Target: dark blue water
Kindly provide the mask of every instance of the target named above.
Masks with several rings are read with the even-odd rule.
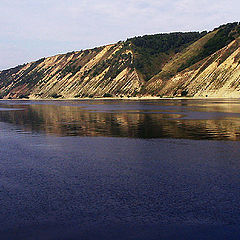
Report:
[[[53,240],[64,239],[172,239],[240,239],[239,225],[240,219],[240,183],[239,179],[240,165],[240,144],[239,140],[240,128],[240,110],[238,101],[196,101],[145,101],[141,102],[121,101],[44,102],[2,101],[0,107],[0,239],[49,239]]]

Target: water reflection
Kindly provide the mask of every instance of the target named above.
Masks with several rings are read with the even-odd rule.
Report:
[[[212,101],[188,100],[182,101],[170,100],[164,101],[144,101],[140,102],[124,101],[81,101],[38,102],[2,101],[0,105],[0,121],[13,124],[23,132],[51,134],[59,136],[105,136],[143,138],[174,138],[197,139],[240,140],[240,114],[239,101]]]

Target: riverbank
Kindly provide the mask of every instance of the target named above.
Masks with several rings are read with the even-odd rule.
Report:
[[[25,100],[36,101],[51,101],[49,100],[57,101],[55,100],[59,101],[78,100],[76,101],[83,100],[136,100],[134,101],[143,100],[194,100],[194,99],[198,100],[217,99],[225,99],[225,100],[229,99],[233,100],[235,99],[239,99],[239,97],[201,97],[197,96],[189,97],[165,97],[149,96],[145,96],[143,97],[96,97],[88,98],[90,97],[78,98],[24,98],[18,99],[20,98],[4,99],[0,99],[0,101],[22,100],[27,101]]]

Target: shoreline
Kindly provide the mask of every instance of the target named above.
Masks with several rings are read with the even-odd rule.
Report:
[[[46,98],[42,99],[36,98],[24,98],[18,99],[20,98],[6,99],[0,99],[0,101],[74,101],[82,101],[91,100],[95,101],[100,100],[100,101],[105,100],[129,100],[133,101],[150,100],[209,100],[219,99],[224,100],[240,100],[240,98],[235,97],[150,97],[148,96],[146,97],[107,97],[79,98]]]

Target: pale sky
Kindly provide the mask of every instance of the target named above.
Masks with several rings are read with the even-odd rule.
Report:
[[[0,17],[0,70],[12,67],[41,58],[71,51],[85,49],[125,40],[130,37],[149,34],[178,31],[194,31],[211,30],[220,25],[230,22],[240,21],[240,0],[114,0],[24,0],[0,0],[0,8],[1,12]]]

